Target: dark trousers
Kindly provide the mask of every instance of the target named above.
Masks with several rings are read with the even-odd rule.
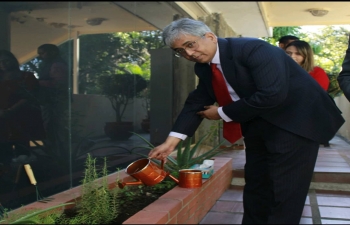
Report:
[[[242,125],[242,131],[246,147],[245,182],[243,197],[244,212],[242,224],[299,224],[307,195],[311,180],[319,148],[319,143],[284,130],[262,119],[255,119]]]

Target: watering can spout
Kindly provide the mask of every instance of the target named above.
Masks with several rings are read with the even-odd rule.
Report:
[[[122,189],[127,185],[142,185],[143,184],[142,181],[128,182],[120,182],[119,180],[118,185],[118,186],[121,190]]]
[[[167,174],[172,180],[178,184],[179,184],[179,180],[170,174]]]

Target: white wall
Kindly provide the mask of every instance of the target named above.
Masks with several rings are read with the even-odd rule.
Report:
[[[339,129],[338,134],[339,134],[345,138],[350,141],[350,103],[343,94],[342,96],[338,97],[337,97],[334,99],[337,105],[342,112],[342,115],[346,121],[343,126]]]

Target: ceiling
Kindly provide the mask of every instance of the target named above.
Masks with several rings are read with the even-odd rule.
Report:
[[[335,1],[274,1],[259,2],[247,1],[204,1],[202,2],[175,2],[194,18],[197,18],[212,13],[221,13],[228,24],[239,35],[250,37],[263,37],[270,36],[273,27],[282,26],[326,25],[350,25],[350,1],[337,2]],[[328,14],[321,17],[313,16],[307,9],[323,9],[328,10]]]
[[[52,28],[79,31],[79,34],[123,31],[144,30],[155,29],[155,27],[121,8],[112,2],[42,2],[24,2],[21,7],[11,13],[12,22],[16,22],[24,25],[27,21],[32,20],[36,21]],[[89,25],[86,21],[94,18],[100,18],[103,20],[101,26],[97,25],[93,26]]]
[[[215,13],[220,13],[236,34],[245,37],[265,37],[271,35],[272,27],[281,26],[326,25],[350,25],[350,2],[317,2],[313,1],[307,2],[292,2],[288,1],[280,2],[273,1],[269,2],[260,2],[246,1],[238,2],[234,1],[172,2],[134,2],[130,1],[116,2],[103,2],[99,1],[91,2],[22,2],[13,1],[9,2],[0,2],[0,9],[11,11],[11,50],[18,56],[20,63],[36,56],[36,47],[44,43],[51,43],[58,44],[82,34],[136,31],[162,29],[180,14],[197,19]],[[315,17],[307,10],[311,8],[324,9],[330,11],[324,17]],[[101,25],[88,25],[87,20],[101,18]],[[22,40],[24,36],[26,41]]]
[[[286,1],[282,2],[260,2],[260,6],[262,11],[265,15],[265,19],[267,24],[272,27],[279,26],[292,26],[315,25],[346,25],[350,24],[350,10],[349,12],[350,5],[350,1],[319,1],[321,2],[313,1],[301,1],[295,2]],[[328,14],[321,17],[313,16],[307,9],[324,9],[329,11]]]

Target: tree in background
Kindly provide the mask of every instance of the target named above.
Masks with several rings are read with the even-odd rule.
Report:
[[[330,81],[328,92],[333,98],[339,96],[344,93],[341,90],[337,81],[337,78],[341,70],[341,67],[348,44],[348,40],[349,30],[343,27],[339,26],[326,26],[321,29],[319,33],[311,33],[307,35],[304,39],[306,41],[314,44],[312,45],[317,46],[317,50],[313,49],[315,54],[315,64],[321,67],[325,70],[329,77]]]
[[[275,46],[278,46],[278,40],[283,36],[288,35],[292,35],[300,38],[302,35],[302,33],[300,31],[301,27],[297,26],[291,26],[289,27],[274,27],[273,29],[273,33],[272,37],[262,37],[261,39],[265,40],[266,41]]]
[[[315,53],[315,61],[324,69],[329,73],[334,74],[339,74],[344,57],[344,55],[348,45],[348,39],[349,31],[343,27],[327,26],[320,30],[320,33],[314,33],[310,34],[306,41],[314,42],[320,46],[320,51]]]
[[[161,38],[161,31],[158,30],[154,31],[128,32],[126,33],[122,32],[103,34],[96,34],[84,35],[80,37],[81,47],[79,69],[79,92],[87,94],[99,94],[98,89],[96,89],[96,82],[99,75],[108,73],[123,74],[138,74],[142,76],[148,81],[150,78],[150,55],[148,50],[153,49],[162,48],[164,45]]]
[[[123,74],[138,74],[142,76],[148,81],[150,78],[150,56],[148,50],[161,48],[165,46],[162,41],[160,30],[153,30],[155,31],[126,32],[122,32],[98,34],[89,34],[80,36],[79,82],[79,90],[80,94],[100,94],[96,87],[97,77],[102,74],[110,73]],[[62,56],[70,66],[73,62],[73,40],[69,40],[58,46]],[[37,73],[38,68],[41,61],[36,57],[22,65],[21,66],[22,70],[29,71]]]

